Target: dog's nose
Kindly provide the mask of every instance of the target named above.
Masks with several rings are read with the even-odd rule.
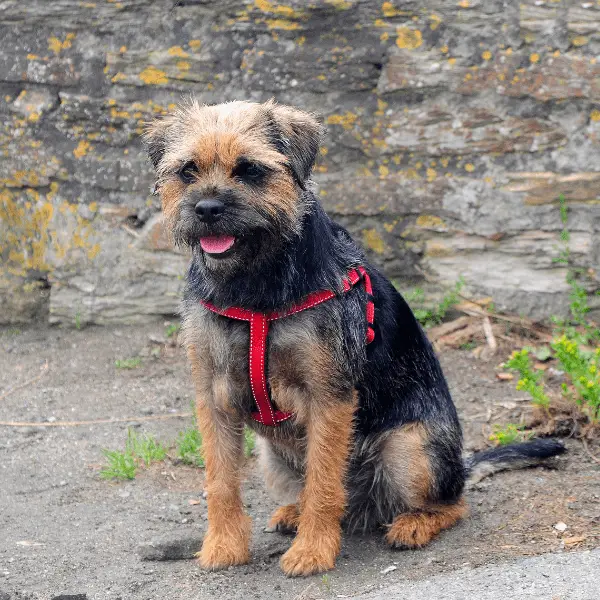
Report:
[[[201,221],[211,223],[219,219],[223,213],[225,208],[224,203],[218,200],[210,199],[198,201],[195,207],[195,211]]]

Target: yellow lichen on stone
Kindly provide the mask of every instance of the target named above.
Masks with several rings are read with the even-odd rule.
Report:
[[[113,83],[117,83],[120,81],[127,79],[127,77],[124,73],[120,72],[118,72],[111,78],[111,82]]]
[[[91,146],[90,142],[83,140],[81,140],[78,145],[73,151],[73,155],[77,158],[81,158],[87,154]]]
[[[430,25],[430,29],[435,31],[443,20],[440,16],[435,13],[432,13],[429,18],[431,21]]]
[[[332,125],[341,125],[344,129],[348,130],[352,128],[356,121],[358,117],[356,114],[348,111],[344,115],[338,114],[333,114],[328,116],[325,123]]]
[[[391,222],[384,222],[383,225],[384,229],[389,233],[391,233],[399,221],[397,218],[396,220],[395,220]],[[381,210],[386,210],[387,206],[383,206]]]
[[[48,37],[48,48],[57,55],[59,55],[61,51],[70,48],[72,45],[72,41],[77,36],[73,33],[68,33],[64,41],[62,41],[58,38],[54,36]]]
[[[378,169],[380,178],[384,178],[388,176],[389,174],[389,169],[388,167],[384,165],[380,165]]]
[[[269,29],[280,30],[284,30],[291,31],[299,29],[300,25],[296,22],[285,19],[268,19],[265,21]]]
[[[193,39],[188,42],[188,46],[193,50],[198,50],[201,46],[201,40],[195,39]]]
[[[491,51],[487,50],[483,52],[481,56],[482,56],[483,60],[488,61],[492,58],[492,54]]]
[[[529,58],[531,63],[536,64],[534,63],[538,63],[540,59],[540,55],[537,53],[532,53]]]
[[[174,46],[170,48],[167,51],[169,55],[182,58],[188,58],[190,54],[183,50],[184,49],[180,46]]]
[[[600,122],[600,110],[597,109],[593,109],[590,114],[590,120],[594,122]]]
[[[458,2],[458,6],[461,8],[469,8],[470,4],[468,0],[461,0]]]
[[[471,163],[467,163],[464,168],[468,172],[472,172],[475,170],[475,166]]]
[[[27,60],[36,60],[40,57],[39,56],[35,54],[30,53],[28,54],[27,55]]]
[[[362,234],[362,238],[364,246],[369,249],[378,254],[383,254],[387,248],[383,239],[376,229],[372,228],[363,230]]]
[[[189,61],[178,61],[176,66],[179,70],[184,71],[189,71],[191,67],[191,65]]]
[[[448,228],[446,224],[440,217],[433,215],[425,214],[418,216],[415,223],[417,227],[427,229],[443,229]]]
[[[139,74],[139,78],[145,83],[149,85],[162,85],[168,83],[168,78],[165,72],[151,65],[147,67]]]
[[[422,33],[418,30],[414,30],[404,26],[399,26],[396,30],[397,37],[396,44],[399,48],[412,50],[421,46],[423,42],[422,37]]]
[[[275,4],[266,0],[255,0],[254,4],[256,8],[265,13],[269,13],[279,15],[290,18],[296,18],[300,17],[303,13],[289,6]]]
[[[346,0],[326,0],[326,3],[331,5],[337,9],[338,10],[346,10],[352,7],[352,3]]]
[[[587,44],[589,40],[586,36],[580,35],[582,36],[577,36],[572,39],[572,44],[577,47],[579,47]]]

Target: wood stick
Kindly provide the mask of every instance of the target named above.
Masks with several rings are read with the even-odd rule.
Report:
[[[154,421],[175,418],[184,418],[193,416],[191,412],[182,412],[163,415],[157,415],[122,418],[99,419],[93,420],[71,421],[39,422],[0,421],[0,426],[23,427],[69,427],[86,425],[119,423],[135,421]]]

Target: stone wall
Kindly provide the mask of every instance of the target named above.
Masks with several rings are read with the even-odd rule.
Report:
[[[445,0],[384,2],[367,0],[287,0],[285,5],[265,0],[171,0],[1,0],[0,5],[0,149],[0,322],[47,314],[52,322],[132,322],[175,311],[188,258],[170,250],[162,236],[158,202],[149,193],[153,178],[139,138],[144,121],[168,110],[184,94],[192,92],[207,104],[232,99],[277,100],[320,112],[329,130],[314,175],[326,210],[348,227],[402,287],[425,279],[449,286],[462,274],[471,293],[492,297],[500,308],[539,317],[564,310],[567,300],[564,267],[556,263],[561,225],[556,198],[563,193],[568,202],[574,264],[587,269],[590,293],[599,287],[597,269],[600,251],[600,0]]]

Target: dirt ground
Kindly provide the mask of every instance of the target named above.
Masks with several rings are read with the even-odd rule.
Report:
[[[65,426],[26,426],[0,425],[0,598],[47,599],[67,594],[94,599],[314,598],[353,597],[403,579],[421,579],[441,572],[503,561],[514,557],[600,546],[600,465],[593,462],[575,439],[566,441],[569,451],[554,470],[544,468],[500,474],[479,483],[467,496],[472,516],[421,551],[396,552],[386,549],[380,536],[346,538],[336,569],[325,577],[285,579],[278,566],[279,557],[289,545],[292,538],[262,531],[275,504],[265,492],[253,458],[248,460],[245,501],[254,523],[251,564],[217,573],[205,573],[191,560],[150,562],[139,557],[138,547],[152,540],[200,537],[206,526],[206,504],[201,496],[203,472],[167,461],[140,473],[132,482],[110,483],[99,478],[103,448],[122,449],[130,425],[170,443],[191,419],[172,417],[152,421],[145,418],[188,411],[193,393],[184,353],[175,348],[168,350],[150,342],[164,336],[164,322],[143,327],[72,330],[39,327],[23,330],[0,329],[0,421],[41,423],[103,419],[124,419],[118,423]],[[514,382],[497,381],[495,366],[503,356],[485,364],[466,351],[446,351],[441,358],[464,425],[468,450],[483,448],[492,423],[515,422],[528,405],[524,394],[514,391]],[[115,360],[140,355],[144,355],[142,366],[132,370],[115,369]],[[562,521],[568,528],[562,533],[553,527]],[[393,565],[398,568],[384,575],[380,572]],[[152,358],[152,348],[162,356]]]

